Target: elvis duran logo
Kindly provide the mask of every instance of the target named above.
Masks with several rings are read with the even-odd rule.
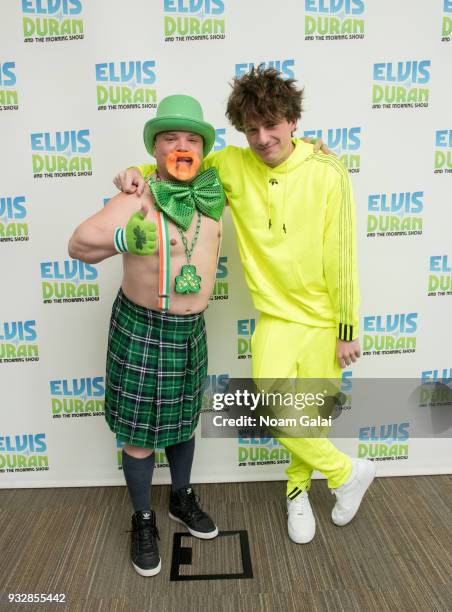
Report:
[[[163,0],[164,18],[164,30],[165,42],[179,42],[199,40],[225,39],[224,0]]]
[[[81,18],[82,8],[82,4],[81,0],[21,0],[23,17],[23,28],[24,42],[30,43],[35,42],[54,42],[66,40],[79,40],[84,38],[84,22]]]
[[[350,370],[342,371],[341,380],[341,392],[344,396],[343,401],[340,406],[340,410],[343,411],[350,410],[352,406],[352,400],[353,378],[353,372]]]
[[[443,0],[443,12],[444,12],[442,20],[442,42],[450,42],[452,33],[452,0]]]
[[[254,332],[255,328],[255,320],[253,317],[252,319],[238,320],[237,323],[237,359],[249,359],[252,357],[251,350],[251,338]]]
[[[54,419],[63,418],[103,416],[104,412],[105,382],[103,377],[99,376],[92,378],[53,380],[49,382],[50,387],[52,415]]]
[[[24,434],[0,436],[0,472],[20,472],[43,471],[49,470],[47,452],[46,434],[40,433],[38,434]]]
[[[293,69],[295,66],[295,59],[285,59],[283,60],[270,60],[256,63],[243,63],[235,64],[235,76],[239,78],[250,71],[254,66],[261,66],[265,68],[273,68],[280,72],[284,79],[295,78],[295,73]]]
[[[416,337],[418,313],[397,314],[377,315],[364,316],[363,355],[380,355],[410,353],[414,353],[416,349]]]
[[[220,393],[224,394],[227,390],[230,378],[229,373],[223,373],[219,374],[208,374],[203,387],[202,412],[214,412],[214,408],[212,406],[212,401],[214,393]]]
[[[220,256],[218,262],[216,278],[212,294],[210,297],[210,301],[228,300],[229,297],[228,292],[229,287],[228,278],[228,260],[227,256]]]
[[[169,465],[164,449],[154,449],[155,457],[155,468],[164,468],[169,467]],[[117,462],[117,466],[118,470],[122,470],[122,450],[125,444],[123,441],[116,439],[116,447],[117,451],[116,454]]]
[[[360,428],[359,433],[358,458],[366,458],[375,461],[400,460],[408,459],[408,443],[410,422],[403,422],[403,423],[372,425]]]
[[[435,174],[452,173],[452,129],[447,130],[437,130],[435,133],[435,143],[436,151],[435,149],[434,172]]]
[[[432,383],[439,382],[447,385],[452,382],[452,367],[450,368],[444,368],[440,369],[426,370],[422,371],[421,375],[422,383]]]
[[[364,0],[305,0],[305,40],[325,40],[364,39],[365,22],[362,16],[365,10],[365,4]]]
[[[452,268],[448,261],[448,255],[435,255],[429,257],[429,271],[430,273],[428,279],[428,296],[448,296],[452,295]]]
[[[27,215],[27,209],[25,203],[25,196],[15,196],[11,197],[0,197],[0,243],[7,242],[23,242],[29,240],[28,223],[23,221]]]
[[[448,406],[450,410],[451,396],[452,372],[452,368],[447,368],[428,370],[424,370],[421,374],[422,386],[420,390],[419,403],[419,407]]]
[[[91,151],[90,132],[87,128],[82,130],[58,131],[53,133],[49,132],[40,132],[31,134],[32,163],[34,178],[54,178],[84,176],[92,176],[92,158],[86,155]]]
[[[423,86],[430,82],[431,60],[412,60],[410,61],[386,62],[373,64],[372,109],[411,108],[428,107],[429,97],[429,88]]]
[[[421,235],[423,230],[423,218],[419,215],[423,212],[424,204],[424,191],[412,192],[369,194],[368,199],[367,237],[392,237],[412,235]]]
[[[37,342],[36,320],[26,320],[24,321],[0,322],[0,363],[39,361],[39,348]]]
[[[0,62],[0,111],[17,110],[19,109],[18,100],[18,93],[16,87],[17,78],[15,73],[16,67],[16,63],[13,61]]]
[[[219,128],[215,130],[216,137],[213,149],[215,151],[221,150],[225,148],[226,146],[226,129],[224,128]]]
[[[116,110],[144,108],[157,108],[157,93],[155,88],[151,87],[156,81],[155,60],[144,60],[142,61],[129,61],[107,62],[95,64],[97,99],[98,110]]]
[[[360,167],[361,127],[355,127],[347,128],[334,128],[310,130],[304,131],[303,136],[321,138],[324,143],[336,154],[343,165],[348,169],[349,173],[360,173]]]
[[[93,282],[98,278],[98,271],[94,266],[75,259],[71,259],[61,262],[53,261],[40,263],[42,296],[44,304],[54,303],[77,302],[90,302],[99,301],[99,285]]]
[[[272,437],[252,438],[244,438],[238,437],[238,467],[267,465],[282,464],[286,464],[290,463],[290,453],[279,441]]]

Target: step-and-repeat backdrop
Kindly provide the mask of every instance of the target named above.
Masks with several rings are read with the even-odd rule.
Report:
[[[69,258],[66,242],[77,224],[101,208],[116,191],[111,181],[116,171],[148,159],[142,140],[142,127],[163,97],[174,92],[192,94],[203,102],[206,118],[216,126],[216,151],[230,144],[246,146],[245,138],[230,127],[224,115],[230,80],[260,63],[278,68],[285,77],[295,77],[305,89],[305,110],[296,135],[319,135],[349,169],[356,197],[362,302],[361,339],[364,356],[343,374],[343,391],[347,395],[357,377],[400,377],[448,383],[452,377],[452,238],[452,118],[450,90],[452,63],[452,0],[424,2],[380,0],[137,0],[5,0],[0,8],[0,124],[1,128],[0,249],[2,276],[0,310],[0,487],[25,487],[122,484],[121,447],[104,422],[105,351],[109,316],[122,273],[120,256],[93,266]],[[250,341],[258,314],[253,309],[242,274],[231,219],[226,212],[224,237],[215,288],[207,312],[210,360],[206,391],[223,392],[229,378],[250,376]],[[335,440],[350,455],[375,459],[380,475],[442,473],[452,471],[451,439],[414,438],[410,421],[381,416],[364,402],[352,408],[361,414],[354,438]],[[273,439],[206,439],[198,430],[193,482],[282,479],[289,459],[286,450]],[[158,450],[156,482],[170,481],[164,452]]]

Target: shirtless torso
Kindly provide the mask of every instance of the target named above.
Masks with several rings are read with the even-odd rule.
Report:
[[[171,287],[169,312],[176,314],[191,314],[203,311],[207,306],[215,281],[221,233],[221,224],[210,218],[202,215],[199,236],[191,258],[191,264],[196,265],[197,273],[201,278],[201,289],[199,293],[179,294],[174,291],[175,277],[180,274],[182,265],[187,263],[183,242],[175,224],[169,220],[168,226],[169,230],[171,265],[170,271]],[[80,225],[74,233],[69,246],[71,256],[95,263],[116,254],[113,244],[113,232],[119,226],[125,226],[132,214],[140,210],[144,202],[148,204],[150,209],[146,219],[157,222],[157,214],[152,196],[146,188],[142,196],[119,194],[110,200],[104,209]],[[159,254],[158,249],[153,255],[141,256],[127,253],[123,254],[123,271],[122,288],[126,296],[134,303],[155,310],[159,310],[158,302],[159,298]],[[189,246],[191,246],[198,218],[196,211],[190,226],[185,235]],[[92,231],[98,236],[98,249],[93,249]],[[89,257],[84,251],[84,243],[90,244]]]
[[[169,221],[168,227],[169,231],[171,262],[170,274],[171,282],[170,305],[169,312],[176,314],[188,314],[200,312],[206,308],[214,285],[216,273],[218,252],[220,240],[220,223],[202,214],[199,235],[191,259],[190,263],[196,266],[197,273],[201,278],[201,289],[199,293],[179,294],[174,291],[175,277],[180,274],[182,266],[187,263],[184,246],[180,235],[174,223]],[[159,249],[151,256],[140,256],[128,254],[123,254],[123,278],[122,287],[125,294],[130,300],[138,304],[154,310],[158,310]],[[198,219],[197,211],[190,226],[185,235],[189,248],[192,243]],[[157,214],[151,194],[147,193],[143,198],[151,204],[151,209],[146,218],[157,223]]]

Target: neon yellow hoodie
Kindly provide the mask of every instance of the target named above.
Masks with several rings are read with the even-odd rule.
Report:
[[[274,168],[267,166],[251,149],[232,146],[211,154],[204,161],[203,168],[214,166],[218,169],[228,199],[236,229],[239,250],[247,281],[256,309],[276,317],[308,325],[322,327],[337,327],[337,336],[345,341],[358,337],[358,317],[359,295],[355,230],[355,210],[350,180],[347,171],[335,156],[313,153],[312,146],[294,138],[295,149],[286,161]],[[145,177],[154,167],[141,166],[140,170]]]

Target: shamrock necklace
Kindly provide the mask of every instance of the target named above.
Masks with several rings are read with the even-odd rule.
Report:
[[[177,224],[176,227],[181,237],[185,252],[187,264],[182,266],[180,275],[176,276],[175,281],[175,292],[180,294],[199,293],[201,286],[201,277],[196,272],[196,267],[190,264],[191,258],[198,239],[201,225],[202,213],[197,209],[197,223],[191,245],[189,248],[187,239],[180,227]]]

